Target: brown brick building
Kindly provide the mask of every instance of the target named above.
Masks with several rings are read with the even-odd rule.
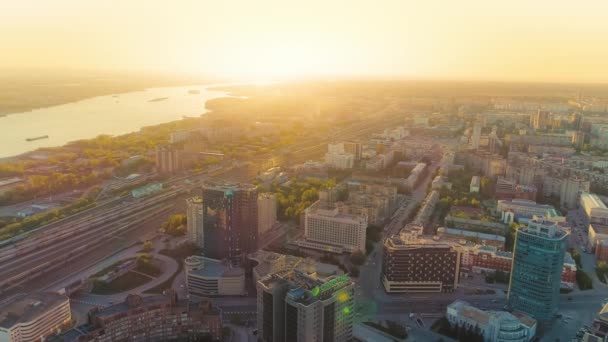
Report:
[[[97,341],[101,342],[120,341],[156,341],[175,340],[183,338],[190,340],[196,337],[201,338],[206,336],[219,341],[222,336],[222,323],[219,311],[213,308],[207,299],[200,302],[178,301],[177,297],[172,290],[166,295],[143,297],[132,295],[127,296],[124,302],[101,309],[94,309],[89,312],[89,322],[95,329],[88,334],[80,337],[78,341]]]

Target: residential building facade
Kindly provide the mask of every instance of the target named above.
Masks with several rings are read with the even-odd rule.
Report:
[[[521,313],[511,313],[504,311],[487,311],[481,310],[459,299],[447,306],[446,313],[446,318],[451,325],[467,329],[477,329],[485,342],[527,342],[532,340],[536,334],[537,322],[533,318]]]
[[[264,234],[273,228],[273,227],[277,222],[277,199],[275,194],[271,193],[262,193],[258,195],[257,203],[258,211],[258,235]]]
[[[5,342],[21,342],[38,341],[43,340],[47,337],[68,328],[71,322],[70,302],[68,297],[52,292],[34,292],[5,303],[0,305],[0,341]]]
[[[190,298],[201,298],[213,296],[228,296],[226,295],[239,296],[245,294],[245,270],[239,266],[233,266],[230,262],[211,259],[199,256],[190,256],[184,260],[184,269],[186,280],[186,287]]]
[[[384,242],[383,250],[382,281],[386,293],[451,292],[457,287],[459,279],[461,254],[452,245],[436,241],[422,236],[422,226],[408,225],[398,235],[388,238]]]
[[[367,216],[341,213],[339,208],[320,199],[305,210],[304,217],[304,226],[305,230],[304,235],[305,241],[300,242],[301,247],[313,248],[322,250],[333,251],[333,248],[339,249],[340,253],[343,251],[353,252],[358,250],[365,251],[365,243],[368,220]]]
[[[118,303],[101,309],[95,308],[89,312],[89,323],[94,329],[87,334],[80,337],[78,341],[112,342],[117,341],[133,341],[137,342],[154,341],[184,340],[194,340],[208,337],[215,341],[222,341],[222,322],[220,312],[211,306],[210,300],[194,301],[179,300],[174,291],[169,290],[165,295],[149,296],[128,295],[123,303]]]

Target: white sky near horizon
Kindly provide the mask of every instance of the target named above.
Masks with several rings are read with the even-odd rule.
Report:
[[[562,82],[608,82],[608,1],[515,0],[507,1],[467,0],[460,1],[358,0],[315,0],[297,1],[281,0],[166,1],[140,0],[111,1],[93,0],[1,0],[0,5],[0,70],[18,68],[128,70],[185,73],[263,80],[311,76],[370,76],[445,79]]]

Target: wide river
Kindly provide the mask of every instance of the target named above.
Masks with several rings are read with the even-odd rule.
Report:
[[[42,147],[61,146],[71,141],[95,137],[101,134],[117,135],[137,131],[142,127],[177,120],[185,116],[198,116],[206,112],[205,102],[210,99],[229,96],[226,92],[207,90],[218,85],[203,85],[199,86],[190,86],[151,88],[140,91],[91,98],[71,103],[38,109],[27,112],[12,114],[0,118],[0,158],[13,156]],[[29,141],[25,139],[47,135],[48,139]]]

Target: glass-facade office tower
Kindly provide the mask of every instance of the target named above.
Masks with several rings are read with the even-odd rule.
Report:
[[[508,304],[510,309],[523,312],[540,321],[550,320],[557,311],[564,257],[566,250],[568,233],[558,227],[556,223],[545,220],[542,216],[535,216],[529,222],[527,227],[518,229],[514,248],[514,254],[508,296]]]
[[[205,256],[215,259],[229,259],[232,263],[237,264],[243,259],[245,255],[256,250],[258,233],[257,204],[257,192],[255,186],[239,184],[224,184],[220,185],[207,185],[202,188],[204,244],[204,250]]]

